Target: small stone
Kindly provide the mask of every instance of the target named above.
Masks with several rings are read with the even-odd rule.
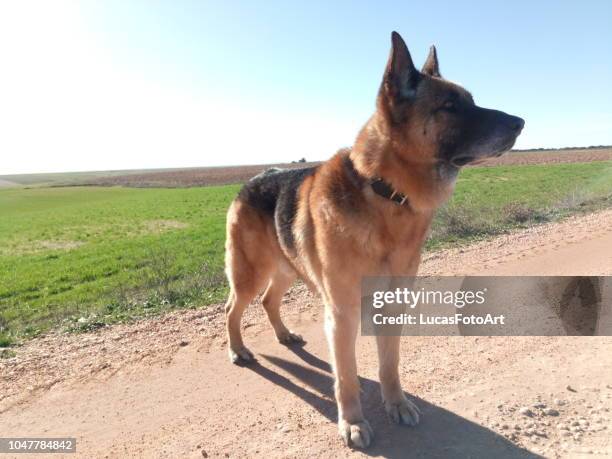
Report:
[[[533,412],[527,407],[522,407],[519,409],[519,413],[525,416],[531,417],[533,416]]]
[[[555,409],[551,408],[549,408],[544,411],[544,413],[545,415],[550,416],[559,416],[559,411]]]
[[[577,392],[577,390],[570,385],[567,385],[566,388],[568,391],[573,392]]]
[[[208,455],[206,451],[204,450],[202,450],[201,453],[203,458],[208,458]]]
[[[179,344],[181,347],[185,347],[185,346],[189,345],[189,341],[185,340],[181,340],[179,343]]]
[[[566,401],[561,399],[555,399],[554,402],[555,405],[560,406],[564,406],[566,403]]]

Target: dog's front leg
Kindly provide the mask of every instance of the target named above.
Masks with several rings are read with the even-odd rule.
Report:
[[[407,398],[401,387],[399,375],[399,356],[400,336],[376,336],[379,361],[379,376],[381,387],[381,393],[385,409],[392,421],[399,424],[416,425],[419,421],[419,408],[409,400]]]
[[[345,306],[327,305],[326,310],[325,325],[335,377],[335,393],[338,409],[338,423],[340,435],[348,446],[353,446],[361,448],[368,448],[373,438],[373,432],[369,424],[363,416],[360,399],[360,389],[357,371],[355,351],[355,343],[358,329],[359,317],[359,312],[356,305]]]

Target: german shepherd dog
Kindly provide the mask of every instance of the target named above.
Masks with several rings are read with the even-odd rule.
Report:
[[[329,160],[315,167],[292,170],[269,170],[247,182],[229,208],[227,221],[226,270],[231,290],[225,309],[230,358],[235,364],[254,361],[254,355],[244,346],[239,323],[246,307],[264,288],[263,305],[279,342],[287,345],[303,339],[284,325],[279,312],[282,297],[298,276],[320,294],[325,305],[325,328],[333,364],[340,436],[348,446],[367,448],[373,439],[373,432],[362,412],[355,351],[361,300],[360,283],[363,276],[415,276],[419,265],[421,250],[436,210],[451,195],[460,167],[488,157],[498,156],[511,148],[524,125],[523,119],[499,111],[477,107],[469,91],[441,77],[436,51],[433,45],[421,71],[416,69],[405,43],[398,33],[392,32],[392,47],[377,98],[375,112],[359,133],[351,150],[341,150]],[[404,395],[399,378],[399,336],[379,336],[377,342],[382,399],[387,413],[395,423],[415,425],[419,422],[419,409]]]

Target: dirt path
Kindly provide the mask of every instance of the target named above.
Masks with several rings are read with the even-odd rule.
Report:
[[[0,436],[77,436],[79,457],[333,457],[356,456],[404,457],[600,457],[612,456],[612,338],[488,337],[419,337],[403,339],[401,373],[405,390],[411,394],[423,411],[423,422],[416,428],[399,428],[387,422],[381,405],[376,375],[377,361],[373,339],[361,338],[357,346],[365,412],[376,432],[374,447],[364,453],[344,448],[337,434],[330,370],[321,324],[321,305],[299,286],[291,292],[284,309],[287,321],[307,339],[305,347],[287,348],[275,343],[259,306],[251,306],[246,321],[245,339],[258,358],[258,365],[241,368],[228,363],[222,329],[221,307],[177,313],[131,325],[113,327],[88,335],[58,335],[35,340],[19,350],[16,358],[0,361]],[[612,274],[612,210],[523,231],[468,247],[425,256],[422,272],[445,274]]]

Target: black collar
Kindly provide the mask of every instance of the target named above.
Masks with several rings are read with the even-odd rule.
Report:
[[[383,197],[392,201],[400,206],[404,206],[409,207],[408,197],[392,188],[392,186],[390,185],[381,178],[375,178],[370,181],[370,185],[374,192]]]
[[[410,207],[409,201],[405,195],[393,189],[394,188],[381,178],[368,179],[362,176],[354,167],[354,165],[348,153],[343,154],[343,163],[348,177],[356,187],[362,187],[365,183],[369,184],[375,193],[384,198],[393,201],[396,205],[401,206]]]

